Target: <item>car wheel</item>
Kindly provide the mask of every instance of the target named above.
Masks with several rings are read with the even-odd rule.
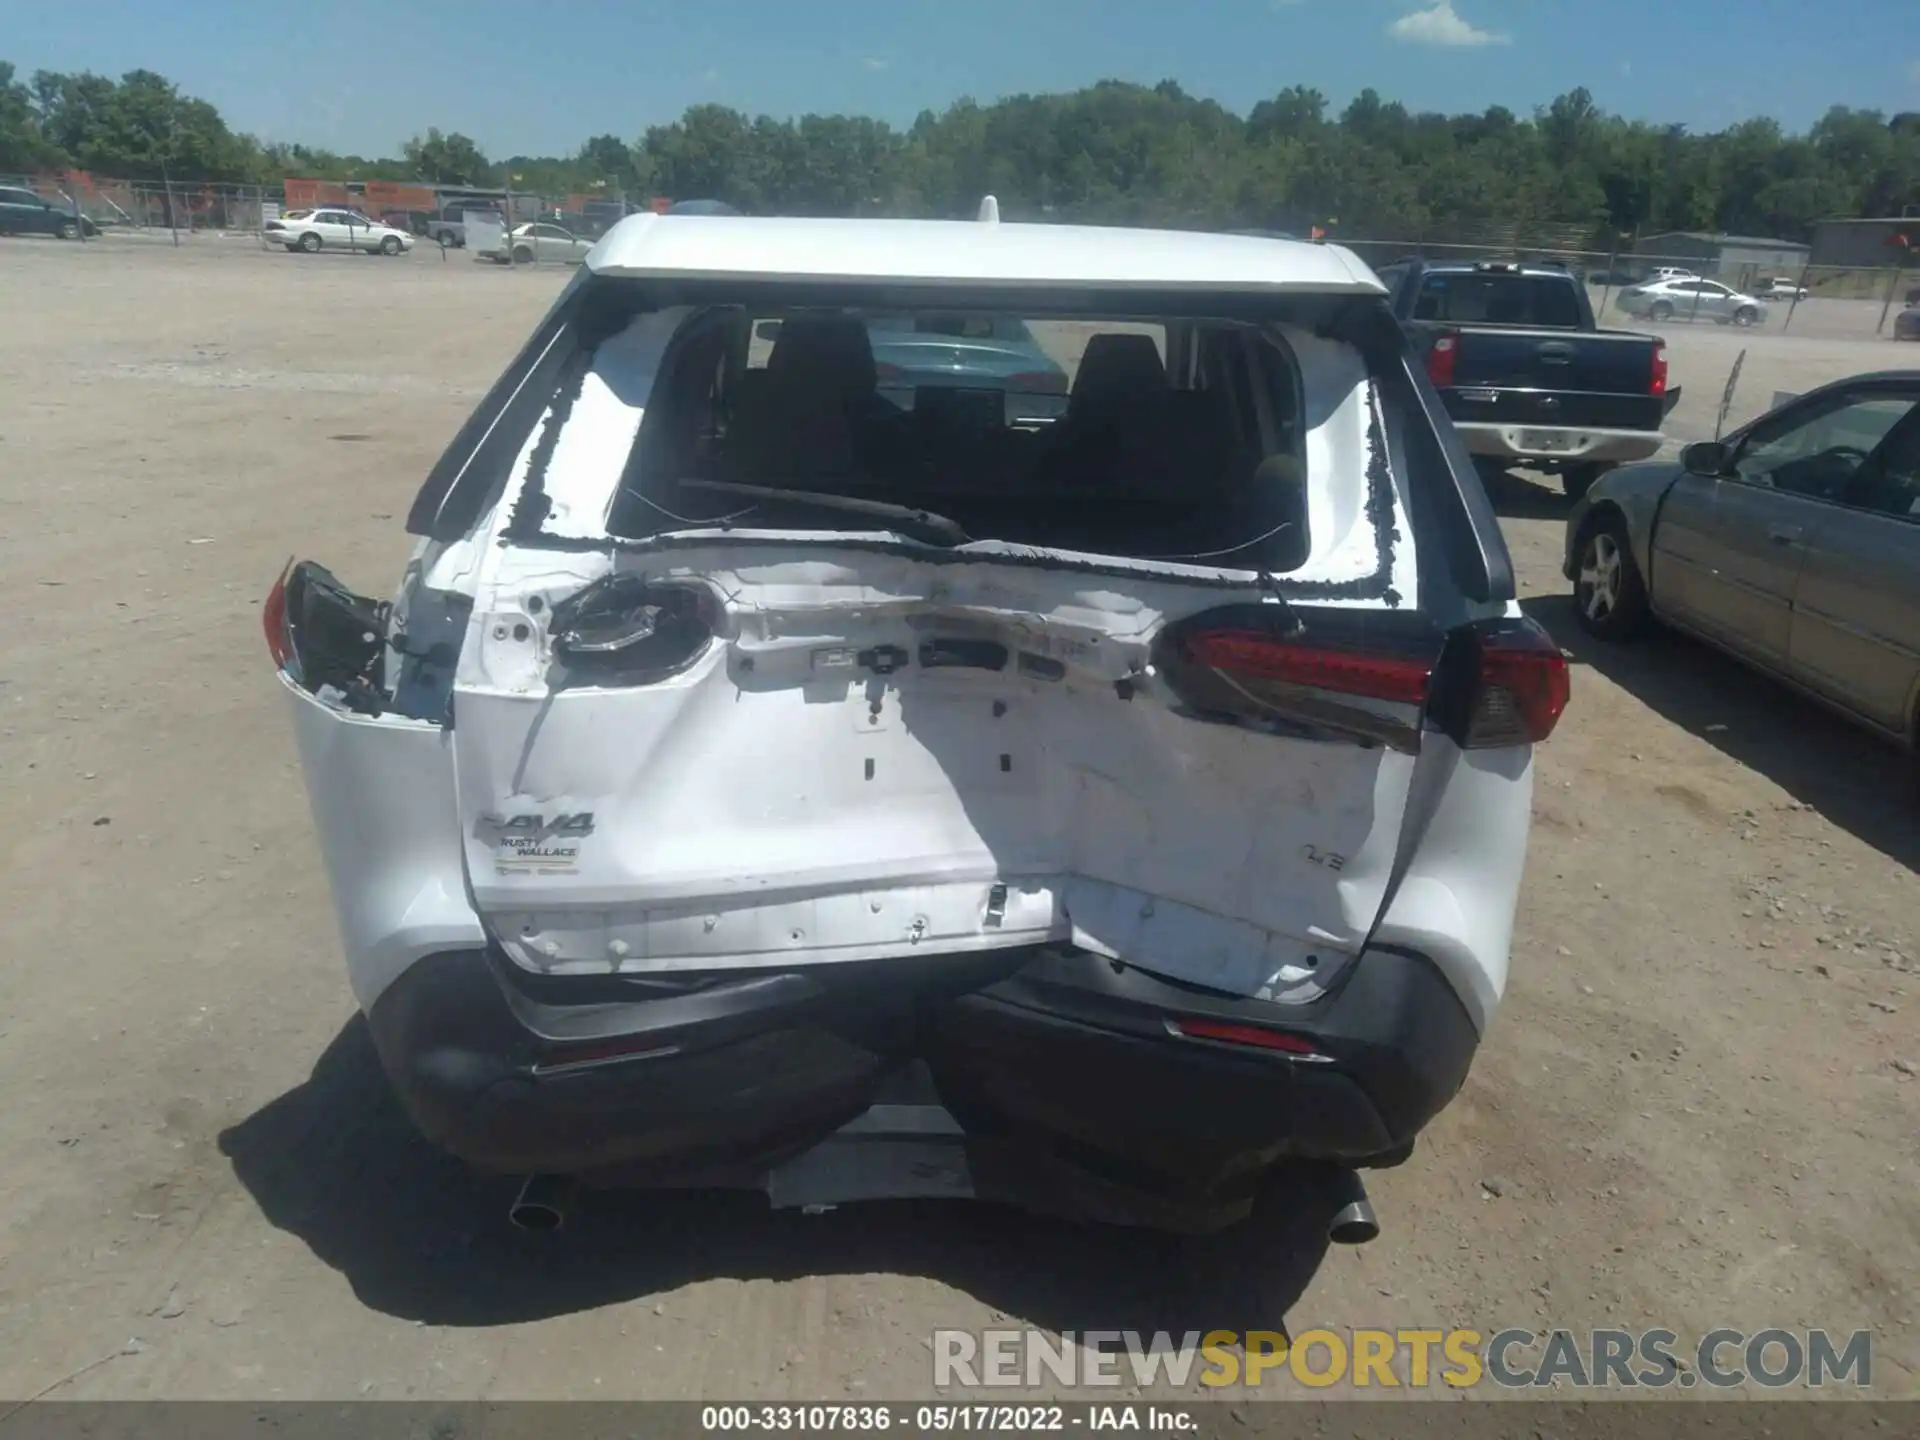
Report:
[[[401,251],[401,242],[397,236],[386,236],[380,243],[379,249],[381,254],[389,257],[398,255]]]
[[[534,255],[531,249],[525,246],[518,246],[512,252],[512,258],[515,263],[524,264],[533,263]]]
[[[1595,463],[1568,467],[1562,473],[1561,480],[1563,491],[1569,499],[1578,500],[1584,497],[1596,481],[1612,467],[1606,464]]]
[[[1596,518],[1585,530],[1578,545],[1574,587],[1574,604],[1577,622],[1589,634],[1606,641],[1626,640],[1642,626],[1648,614],[1646,591],[1632,553],[1624,521],[1615,511]]]
[[[1757,310],[1752,307],[1743,307],[1734,314],[1733,323],[1743,328],[1749,328],[1758,322],[1759,314]]]
[[[321,237],[317,233],[309,232],[302,235],[296,243],[301,252],[310,254],[318,252],[322,247]]]
[[[56,237],[62,240],[72,240],[76,238],[78,233],[77,227],[74,221],[68,219],[60,221],[55,230]]]
[[[1656,321],[1665,321],[1671,319],[1674,313],[1674,308],[1669,302],[1662,300],[1653,304],[1648,313],[1650,318]]]

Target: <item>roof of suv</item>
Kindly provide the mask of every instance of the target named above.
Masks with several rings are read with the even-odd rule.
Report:
[[[1370,270],[1344,247],[1230,235],[1105,227],[919,220],[771,218],[648,214],[629,216],[612,228],[586,262],[594,272],[614,276],[757,279],[784,278],[956,285],[1049,286],[1383,294],[1385,290]]]

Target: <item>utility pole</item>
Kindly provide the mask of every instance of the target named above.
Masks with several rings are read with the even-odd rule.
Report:
[[[173,193],[171,189],[168,159],[177,141],[177,115],[169,110],[167,141],[161,157],[161,166],[163,174],[163,185],[166,196],[169,223],[173,244],[176,250],[180,245]]]

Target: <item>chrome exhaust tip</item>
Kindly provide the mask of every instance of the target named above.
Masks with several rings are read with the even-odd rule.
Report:
[[[516,1228],[531,1233],[554,1233],[564,1228],[578,1189],[577,1181],[569,1177],[549,1175],[532,1175],[525,1180],[509,1210],[509,1219]]]
[[[1339,1196],[1342,1202],[1328,1221],[1327,1236],[1332,1243],[1347,1246],[1356,1246],[1369,1243],[1378,1237],[1380,1229],[1377,1217],[1358,1172],[1348,1171],[1341,1176]]]

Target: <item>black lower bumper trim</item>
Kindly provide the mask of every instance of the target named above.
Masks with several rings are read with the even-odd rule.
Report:
[[[1040,1207],[1104,1216],[1209,1213],[1244,1200],[1273,1166],[1297,1159],[1357,1166],[1395,1163],[1463,1081],[1478,1040],[1464,1009],[1430,961],[1391,951],[1369,952],[1330,994],[1307,1006],[1283,1006],[1191,988],[1080,951],[1042,950],[750,975],[586,980],[529,976],[498,955],[471,950],[434,955],[412,966],[372,1007],[369,1026],[386,1072],[417,1126],[434,1142],[485,1172],[564,1172],[619,1185],[754,1184],[768,1167],[815,1144],[886,1096],[889,1082],[917,1058],[929,1066],[940,1101],[961,1124],[980,1194],[1026,1194]],[[1181,1038],[1166,1022],[1183,1017],[1287,1029],[1322,1058]]]

